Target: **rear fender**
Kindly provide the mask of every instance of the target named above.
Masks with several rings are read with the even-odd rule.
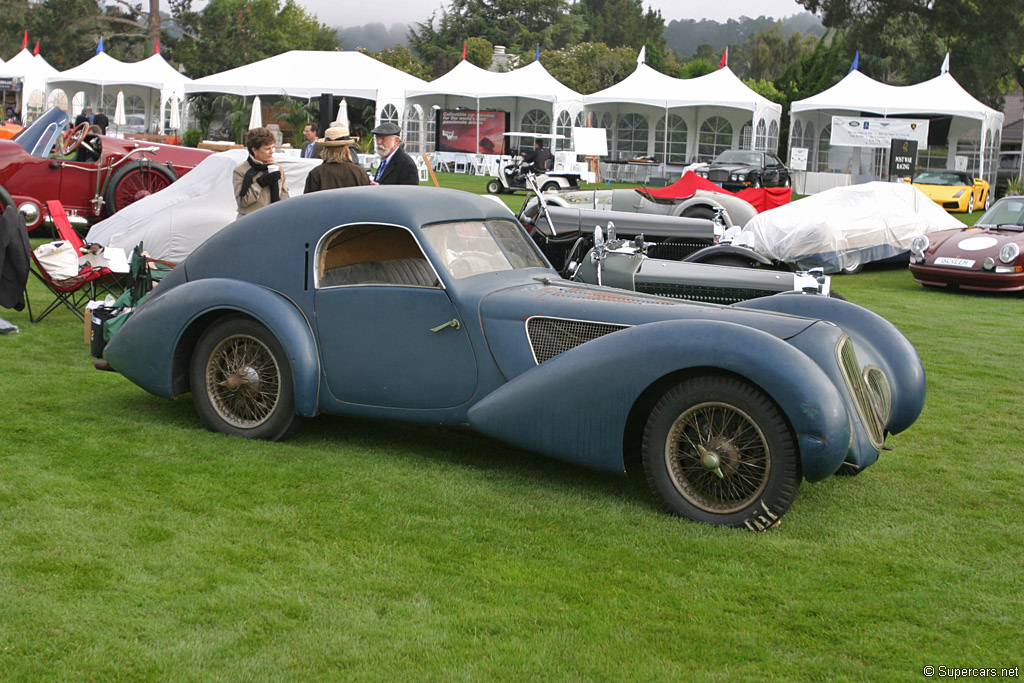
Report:
[[[773,262],[766,257],[748,248],[731,245],[713,245],[699,250],[687,256],[682,261],[696,263],[704,263],[715,257],[722,256],[733,256],[743,258],[755,263],[767,266],[774,266]]]
[[[293,375],[296,414],[310,417],[317,413],[320,373],[319,356],[310,323],[292,301],[277,292],[246,282],[231,279],[211,278],[184,283],[162,292],[137,310],[111,339],[105,349],[104,356],[113,367],[133,382],[154,394],[170,398],[189,391],[188,380],[192,351],[203,331],[217,318],[234,313],[246,314],[267,327],[284,347]]]
[[[634,407],[640,404],[648,390],[689,374],[723,372],[742,377],[764,391],[783,411],[797,440],[805,479],[820,480],[838,470],[851,446],[851,421],[838,390],[813,360],[780,339],[756,329],[732,323],[705,321],[668,321],[646,324],[611,333],[565,352],[513,379],[477,403],[467,414],[472,429],[529,450],[598,469],[620,472],[624,469],[624,439]],[[646,421],[646,414],[636,417]]]
[[[887,427],[890,433],[899,433],[915,422],[923,408],[926,390],[925,373],[921,360],[913,344],[889,321],[864,307],[839,299],[817,296],[804,296],[795,291],[743,302],[736,307],[775,311],[828,321],[837,324],[853,340],[858,358],[862,365],[874,365],[883,371],[890,382],[892,394],[892,408]]]

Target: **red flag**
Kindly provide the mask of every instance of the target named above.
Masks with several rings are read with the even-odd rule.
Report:
[[[22,49],[27,49],[28,41],[28,37],[27,28],[24,32],[23,42]]]
[[[40,45],[38,39],[33,50],[33,55],[34,55],[38,56],[40,51]]]
[[[155,41],[155,44],[153,54],[159,54],[160,52],[160,46],[159,37],[157,37]]]
[[[461,60],[466,60],[467,46],[468,41],[464,41],[464,43]]]
[[[728,62],[728,47],[726,47],[721,58],[720,63],[720,68],[726,67]]]

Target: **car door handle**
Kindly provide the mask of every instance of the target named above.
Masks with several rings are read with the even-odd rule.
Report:
[[[460,324],[458,320],[453,318],[453,319],[431,329],[432,332],[439,332],[445,328],[450,327],[455,330],[460,329]]]

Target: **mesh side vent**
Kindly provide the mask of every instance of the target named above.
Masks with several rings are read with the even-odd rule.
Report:
[[[776,290],[754,289],[731,287],[716,287],[701,285],[692,285],[672,283],[637,283],[637,291],[664,296],[708,303],[725,304],[731,304],[755,298],[777,294]]]
[[[543,291],[544,296],[592,301],[603,301],[615,303],[626,303],[634,305],[678,305],[676,302],[639,295],[627,291],[592,288],[561,288],[549,287]]]
[[[861,372],[852,341],[845,334],[839,343],[837,351],[841,366],[854,399],[861,421],[865,428],[872,443],[875,447],[880,448],[884,442],[883,426],[872,404],[872,398]]]
[[[629,327],[624,325],[591,322],[547,317],[534,317],[527,320],[527,333],[535,357],[538,363],[542,363],[565,351],[602,336]]]
[[[690,239],[682,238],[677,238],[670,242],[660,242],[648,244],[648,257],[670,260],[680,260],[699,250],[712,245],[714,241],[710,238],[704,239],[694,238]]]

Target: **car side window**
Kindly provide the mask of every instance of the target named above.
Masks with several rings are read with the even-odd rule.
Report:
[[[400,226],[368,224],[343,226],[321,240],[317,257],[317,284],[318,288],[357,285],[390,285],[440,288],[440,282],[435,271],[410,231]]]
[[[779,158],[771,154],[766,154],[767,166],[772,167],[779,167],[783,165]]]

